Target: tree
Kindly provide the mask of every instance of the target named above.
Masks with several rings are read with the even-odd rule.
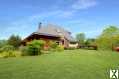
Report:
[[[0,53],[3,52],[3,47],[7,45],[7,41],[5,40],[0,40]]]
[[[118,44],[119,44],[119,28],[118,28],[115,26],[109,26],[108,28],[104,29],[101,35],[97,38],[96,42],[98,46],[98,48],[103,49],[113,49],[114,46]]]
[[[85,41],[85,45],[89,46],[90,45],[94,45],[95,47],[96,43],[96,40],[92,38],[90,38]]]
[[[76,37],[77,41],[81,44],[79,45],[84,45],[85,41],[85,34],[84,33],[80,33],[76,35]]]
[[[0,40],[0,48],[6,45],[7,43],[7,41],[5,40]]]
[[[118,35],[119,33],[119,28],[118,28],[115,26],[109,26],[108,28],[104,29],[101,35],[101,37],[106,37],[104,36],[109,37],[113,37],[111,36]]]
[[[12,45],[13,47],[18,48],[20,46],[21,42],[21,38],[20,37],[16,35],[15,37],[15,35],[11,35],[8,40],[8,45]]]

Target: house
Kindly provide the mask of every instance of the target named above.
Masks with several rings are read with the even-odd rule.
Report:
[[[63,29],[63,28],[60,27],[56,25],[51,24],[45,25],[47,26],[42,26],[41,22],[38,27],[38,30],[35,32],[34,32],[23,40],[22,43],[24,45],[26,45],[26,43],[35,39],[40,40],[44,40],[46,43],[46,45],[44,46],[48,47],[48,45],[47,45],[49,41],[53,41],[60,45],[62,45],[66,48],[69,48],[70,46],[75,47],[77,47],[77,44],[75,40],[71,35],[71,32],[68,31]]]

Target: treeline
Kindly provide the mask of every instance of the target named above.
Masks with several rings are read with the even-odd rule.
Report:
[[[20,36],[16,35],[12,35],[7,39],[9,40],[0,40],[0,48],[5,47],[3,46],[9,47],[13,47],[14,49],[18,49],[21,44],[22,39],[21,38]]]
[[[99,36],[95,38],[88,38],[87,40],[84,33],[80,33],[76,35],[76,38],[79,43],[80,46],[97,46],[99,50],[115,50],[115,48],[119,46],[119,28],[115,26],[107,26],[109,27],[105,28]]]

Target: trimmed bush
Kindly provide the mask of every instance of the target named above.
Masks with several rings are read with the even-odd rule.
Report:
[[[29,55],[32,55],[30,56],[34,55],[38,55],[42,53],[41,50],[43,50],[43,49],[45,42],[42,40],[34,40],[30,42],[27,44],[27,52],[29,52]]]
[[[42,40],[34,40],[32,41],[27,43],[27,46],[22,46],[18,49],[22,52],[22,56],[29,56],[40,55],[42,52],[44,45],[44,41]]]

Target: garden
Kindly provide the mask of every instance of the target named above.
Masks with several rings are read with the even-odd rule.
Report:
[[[3,79],[74,79],[72,78],[81,79],[109,79],[109,73],[110,69],[119,69],[119,52],[115,51],[117,49],[118,51],[119,37],[119,30],[117,27],[111,26],[103,30],[102,34],[98,37],[94,39],[94,38],[89,39],[85,39],[85,34],[83,33],[77,34],[76,39],[77,37],[77,40],[80,44],[79,48],[75,49],[72,49],[72,48],[64,50],[64,47],[59,45],[56,43],[52,41],[49,44],[50,48],[46,50],[43,49],[45,42],[42,40],[34,40],[30,42],[28,42],[26,46],[22,46],[21,44],[21,40],[22,41],[20,37],[16,35],[13,35],[6,40],[0,40],[0,78]],[[95,46],[99,47],[95,50],[89,50],[89,48],[84,48],[89,46]],[[85,47],[80,47],[83,46]]]
[[[48,45],[50,47],[46,50],[44,50],[44,46],[46,42],[43,40],[34,40],[29,42],[24,46],[21,44],[22,40],[20,36],[16,35],[12,35],[6,40],[0,40],[0,57],[6,58],[11,57],[27,56],[31,56],[40,55],[44,53],[58,51],[58,52],[63,51],[64,51],[64,47],[60,45],[59,45],[55,42],[54,41],[50,41]],[[95,38],[86,38],[85,34],[84,33],[80,33],[76,35],[76,39],[79,45],[77,48],[78,49],[83,49],[88,50],[86,49],[97,50],[97,51],[100,50],[117,51],[119,51],[119,28],[118,28],[115,26],[110,26],[106,28],[105,28],[99,36]],[[67,50],[71,49],[75,50],[75,48],[68,48]]]

